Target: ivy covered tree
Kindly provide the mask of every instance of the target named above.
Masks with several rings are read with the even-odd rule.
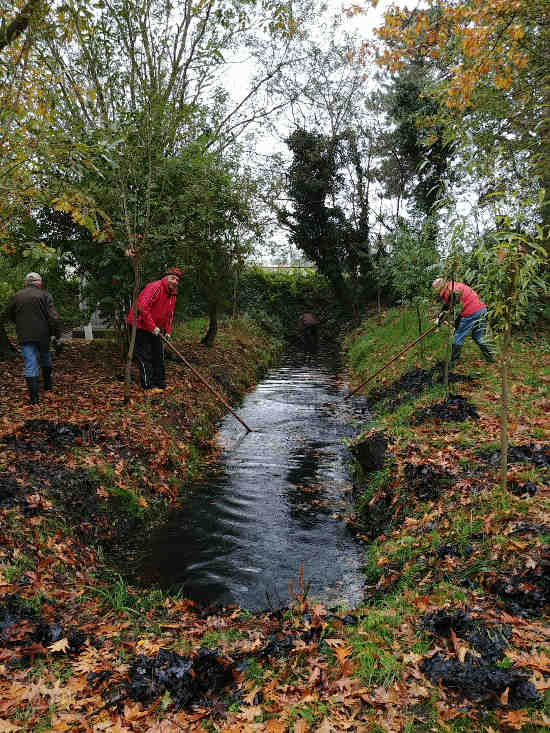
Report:
[[[280,209],[278,213],[280,223],[290,230],[290,239],[318,268],[319,272],[327,277],[344,311],[349,314],[352,310],[353,298],[345,278],[346,260],[348,253],[348,242],[352,236],[352,229],[341,207],[333,204],[342,179],[339,172],[340,137],[330,137],[298,128],[286,139],[293,156],[288,173],[288,193],[293,210]]]

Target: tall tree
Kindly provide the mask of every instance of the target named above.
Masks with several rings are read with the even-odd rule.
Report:
[[[162,189],[170,163],[185,147],[195,143],[204,150],[220,150],[254,119],[257,109],[246,121],[240,117],[262,85],[284,60],[274,59],[270,70],[241,101],[228,108],[225,93],[215,83],[224,55],[248,32],[255,5],[232,0],[216,3],[212,0],[197,4],[187,1],[177,8],[160,0],[137,3],[130,0],[105,0],[94,16],[93,28],[86,22],[87,11],[73,2],[65,6],[75,29],[73,41],[68,47],[51,38],[44,48],[44,61],[49,64],[61,93],[65,127],[73,137],[102,141],[109,152],[90,167],[89,185],[95,196],[104,191],[104,167],[109,169],[109,212],[117,223],[114,237],[127,255],[133,271],[133,300],[139,292],[142,268],[155,248],[155,209],[159,203],[157,192]],[[128,397],[135,330],[134,324],[127,363],[126,398]],[[267,3],[266,12],[285,11],[285,5]],[[281,12],[281,28],[286,15]]]
[[[475,143],[477,152],[472,159],[482,172],[492,178],[498,178],[504,156],[510,162],[515,156],[529,159],[532,179],[547,195],[542,197],[538,215],[546,233],[550,231],[550,78],[548,62],[550,47],[550,29],[547,0],[533,0],[526,2],[509,0],[429,0],[427,7],[410,10],[393,6],[386,12],[384,25],[377,31],[385,46],[377,51],[379,63],[396,72],[412,59],[420,56],[438,64],[440,72],[432,91],[446,113],[441,116],[450,136],[464,144]]]
[[[279,214],[280,222],[290,230],[292,243],[307,256],[329,280],[336,296],[344,310],[349,313],[352,309],[353,299],[344,275],[347,250],[346,244],[350,236],[350,226],[341,207],[329,205],[339,184],[339,147],[341,140],[299,129],[290,135],[287,142],[293,154],[293,158],[288,175],[288,193],[293,206],[293,211],[280,209]]]

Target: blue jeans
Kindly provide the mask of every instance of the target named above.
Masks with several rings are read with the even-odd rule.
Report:
[[[484,328],[486,319],[487,309],[483,308],[469,316],[461,317],[459,323],[458,327],[455,331],[453,339],[453,344],[457,346],[461,346],[470,331],[473,339],[479,346],[485,346],[484,335]]]
[[[51,368],[52,364],[51,356],[48,342],[29,342],[21,344],[21,349],[24,362],[24,369],[25,377],[38,377],[38,361],[42,368]]]

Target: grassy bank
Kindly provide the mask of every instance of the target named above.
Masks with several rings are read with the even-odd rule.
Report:
[[[511,430],[512,449],[508,491],[501,492],[498,481],[498,369],[485,363],[472,340],[466,343],[451,391],[456,398],[457,418],[448,420],[425,412],[444,399],[445,392],[431,368],[444,355],[446,334],[442,328],[426,340],[423,357],[418,347],[392,365],[377,382],[370,383],[367,397],[374,413],[372,431],[389,439],[385,463],[377,470],[357,472],[357,528],[370,543],[366,561],[368,611],[354,646],[358,670],[367,670],[372,682],[385,688],[370,694],[386,701],[373,716],[373,724],[389,730],[442,731],[546,730],[550,719],[550,636],[547,629],[550,598],[548,545],[550,541],[550,426],[549,422],[550,342],[547,334],[518,334],[513,343]],[[415,336],[416,320],[412,312],[395,309],[368,321],[348,341],[348,358],[358,380],[373,372]],[[459,422],[464,403],[479,415]],[[529,694],[519,695],[516,677],[530,683]],[[502,676],[502,670],[512,670],[508,677]]]

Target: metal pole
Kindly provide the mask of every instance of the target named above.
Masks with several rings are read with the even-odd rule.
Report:
[[[366,384],[383,371],[392,363],[415,345],[421,340],[438,328],[439,324],[435,324],[430,328],[405,347],[396,355],[373,374],[363,381],[352,391],[345,396],[344,401],[353,395]]]
[[[176,348],[174,345],[161,334],[160,333],[161,340],[167,345],[179,356],[182,361],[203,383],[224,405],[231,413],[245,428],[249,432],[253,432],[251,428],[237,415],[226,401],[201,375],[185,358]]]

